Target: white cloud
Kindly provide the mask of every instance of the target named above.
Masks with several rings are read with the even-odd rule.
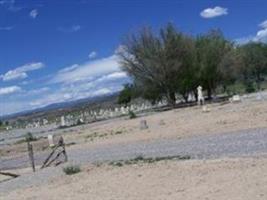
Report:
[[[251,41],[253,41],[254,36],[247,36],[249,37],[245,37],[239,38],[234,40],[236,44],[241,45],[248,43]]]
[[[23,101],[15,100],[13,101],[11,101],[1,102],[0,116],[3,116],[7,114],[15,113],[27,110],[28,108],[29,110],[29,103],[27,101]]]
[[[226,8],[221,7],[217,6],[213,8],[209,8],[205,9],[200,13],[201,17],[206,18],[212,18],[224,15],[227,15],[228,13],[228,9]]]
[[[116,55],[111,55],[111,56],[104,58],[89,61],[84,63],[72,65],[61,70],[45,79],[39,88],[26,91],[24,90],[17,94],[16,98],[7,95],[8,98],[0,98],[0,104],[10,106],[16,101],[16,107],[10,107],[0,111],[0,115],[3,114],[12,113],[24,110],[38,108],[55,103],[73,101],[81,99],[105,95],[120,91],[125,83],[130,82],[125,72],[121,71],[118,63],[119,59]],[[27,74],[26,70],[35,68],[37,67],[27,67],[23,66],[11,71],[23,71]],[[22,81],[29,85],[30,82]]]
[[[105,81],[115,80],[118,79],[127,78],[127,74],[124,72],[116,72],[106,75],[102,76],[101,78],[97,79],[98,82]]]
[[[3,27],[0,27],[0,31],[9,31],[14,29],[14,26],[7,26]]]
[[[41,88],[28,91],[28,93],[26,94],[31,95],[36,95],[44,93],[50,90],[50,88],[48,87],[43,87]]]
[[[15,0],[0,0],[0,6],[2,6],[8,10],[14,12],[16,12],[22,9],[22,7],[19,7],[15,5]]]
[[[36,62],[38,63],[34,63],[26,64],[15,69],[9,71],[4,74],[0,75],[0,79],[2,79],[4,81],[9,81],[14,80],[27,78],[28,76],[27,72],[36,70],[44,67],[44,64],[40,62]]]
[[[264,21],[258,25],[263,29],[266,29],[267,27],[267,20]]]
[[[73,101],[79,99],[98,96],[110,94],[121,90],[123,84],[129,81],[126,73],[121,71],[118,62],[118,57],[114,55],[109,57],[96,60],[81,64],[75,64],[69,67],[67,67],[59,71],[49,82],[49,84],[57,84],[57,89],[47,94],[41,98],[39,98],[31,102],[31,106],[37,107],[44,106],[55,103],[62,102]]]
[[[120,86],[106,86],[108,87],[95,88],[87,89],[87,91],[84,87],[83,90],[82,90],[78,88],[61,88],[61,90],[50,94],[38,99],[31,102],[30,103],[31,106],[35,108],[41,107],[56,103],[72,101],[85,98],[94,97],[111,94],[115,92],[119,91],[123,88]]]
[[[97,54],[97,52],[95,51],[93,51],[88,55],[89,59],[93,59],[96,58]]]
[[[34,9],[30,11],[29,16],[34,19],[38,16],[39,13],[37,9]]]
[[[239,38],[235,40],[237,44],[242,44],[240,45],[245,44],[251,42],[267,42],[267,20],[263,21],[263,22],[259,24],[259,26],[261,29],[257,31],[256,35],[252,35],[247,37]]]
[[[73,25],[70,27],[59,27],[58,30],[62,32],[69,33],[77,32],[81,30],[82,27],[79,25]]]
[[[127,47],[124,45],[120,45],[115,49],[114,53],[117,54],[122,54],[127,53],[126,49],[127,51]]]
[[[97,77],[120,71],[120,69],[117,56],[113,55],[109,57],[96,60],[81,64],[76,64],[69,67],[65,68],[57,73],[55,77],[49,82],[53,83],[57,83],[72,84],[72,83],[86,81],[95,79]]]
[[[253,41],[260,42],[266,42],[267,40],[267,28],[261,30],[259,30],[253,40]]]
[[[7,87],[4,87],[0,88],[0,97],[2,95],[6,95],[15,93],[21,91],[21,88],[17,86],[11,86]]]
[[[71,31],[76,32],[80,30],[81,28],[81,26],[79,25],[75,25],[71,27]]]
[[[110,89],[106,88],[102,88],[98,90],[97,90],[92,93],[92,96],[99,96],[111,94],[113,91]]]

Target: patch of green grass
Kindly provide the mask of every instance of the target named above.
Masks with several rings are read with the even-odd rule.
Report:
[[[19,140],[14,143],[15,144],[22,144],[27,142],[27,141],[31,142],[39,140],[37,138],[32,136],[26,135],[25,138]]]
[[[76,145],[76,142],[69,142],[71,143],[66,143],[65,146],[68,147],[69,146]]]
[[[112,166],[116,166],[120,167],[124,165],[131,165],[141,163],[153,163],[166,160],[188,160],[192,158],[188,155],[182,155],[184,156],[179,155],[177,156],[173,156],[155,157],[150,157],[146,158],[141,155],[138,156],[132,159],[126,160],[113,161],[108,163],[108,164]]]
[[[76,165],[69,165],[71,166],[67,166],[63,168],[63,170],[66,175],[70,175],[78,173],[81,171],[80,166]]]
[[[115,131],[111,130],[110,132],[100,133],[99,132],[95,132],[91,134],[85,136],[85,139],[88,140],[93,141],[97,138],[104,138],[109,136],[123,134],[124,132],[123,130],[119,130]]]

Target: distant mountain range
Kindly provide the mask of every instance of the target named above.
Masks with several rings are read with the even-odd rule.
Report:
[[[65,102],[61,102],[48,105],[47,106],[31,110],[29,110],[12,114],[3,116],[0,116],[0,120],[7,120],[19,118],[24,117],[22,118],[39,115],[38,116],[47,114],[51,112],[55,113],[57,111],[61,113],[64,113],[64,111],[79,110],[82,108],[90,107],[91,106],[96,107],[98,103],[100,107],[101,104],[111,105],[109,106],[116,104],[116,100],[119,93],[118,92],[112,94],[86,98],[73,101]]]

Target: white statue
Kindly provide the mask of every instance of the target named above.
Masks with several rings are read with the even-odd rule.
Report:
[[[204,105],[204,99],[202,89],[202,87],[200,86],[197,87],[198,101],[198,105]]]

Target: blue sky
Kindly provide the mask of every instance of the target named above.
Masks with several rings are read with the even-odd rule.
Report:
[[[120,90],[122,86],[128,79],[125,73],[121,72],[115,52],[120,46],[121,42],[126,34],[136,31],[142,26],[149,25],[156,30],[169,22],[173,23],[182,31],[194,35],[206,32],[212,28],[220,28],[227,38],[243,43],[251,40],[258,41],[267,41],[267,0],[242,0],[228,1],[204,0],[200,1],[194,0],[111,0],[107,1],[101,0],[31,0],[0,0],[0,116],[7,114],[40,107],[53,103],[75,100],[81,98],[111,93]]]

